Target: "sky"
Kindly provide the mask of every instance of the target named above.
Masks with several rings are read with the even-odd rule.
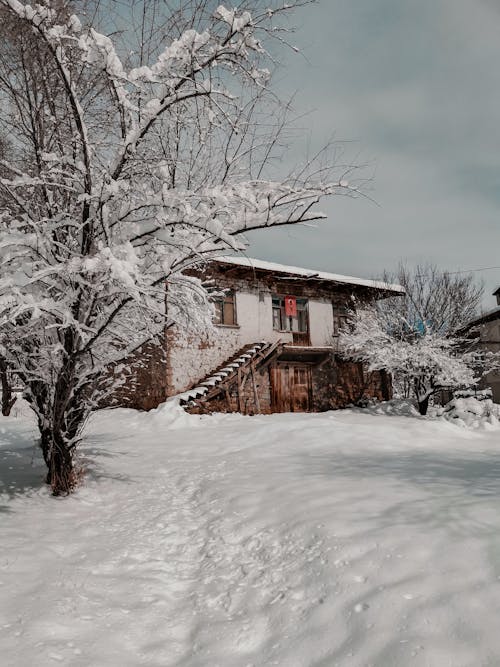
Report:
[[[500,266],[500,0],[324,0],[295,14],[293,42],[300,50],[300,56],[290,51],[282,55],[276,84],[283,98],[295,94],[294,107],[303,128],[301,143],[290,152],[290,166],[307,151],[319,147],[335,135],[351,163],[369,165],[364,173],[373,178],[367,187],[366,198],[331,197],[320,205],[329,218],[313,227],[293,227],[257,232],[250,236],[249,256],[367,278],[378,277],[384,269],[394,269],[401,259],[412,265],[430,260],[449,272]],[[484,308],[494,308],[495,302],[490,293],[500,285],[500,268],[473,273],[486,284]]]

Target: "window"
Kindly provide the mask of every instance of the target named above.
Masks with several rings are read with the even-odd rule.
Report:
[[[272,302],[273,329],[279,331],[287,331],[301,333],[308,333],[308,318],[307,299],[296,298],[296,316],[292,316],[286,315],[285,302],[285,297],[273,295]]]
[[[225,296],[214,298],[215,314],[215,323],[220,325],[233,326],[237,325],[236,313],[235,294],[233,290],[226,292]]]
[[[333,335],[338,336],[341,330],[345,329],[349,320],[349,309],[343,305],[333,304]]]

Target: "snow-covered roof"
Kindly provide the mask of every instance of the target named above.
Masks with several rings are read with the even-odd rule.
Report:
[[[385,282],[337,274],[275,263],[247,257],[237,256],[222,256],[215,261],[253,269],[285,274],[297,277],[301,277],[312,280],[318,280],[363,286],[398,293],[404,293],[405,291],[401,285],[391,284]]]

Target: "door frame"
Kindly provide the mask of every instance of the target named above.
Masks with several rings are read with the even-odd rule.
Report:
[[[270,367],[271,409],[274,413],[295,412],[309,412],[313,411],[313,401],[312,368],[313,364],[301,362],[287,361],[273,363]],[[297,406],[294,399],[295,375],[295,369],[307,370],[307,401],[308,405],[306,410],[296,410]]]

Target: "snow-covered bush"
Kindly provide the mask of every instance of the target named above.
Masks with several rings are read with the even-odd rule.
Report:
[[[436,409],[436,416],[442,417],[457,424],[473,428],[484,427],[485,425],[494,426],[498,426],[500,418],[500,405],[496,404],[489,398],[483,398],[479,399],[473,396],[461,397],[455,396],[445,407]]]

